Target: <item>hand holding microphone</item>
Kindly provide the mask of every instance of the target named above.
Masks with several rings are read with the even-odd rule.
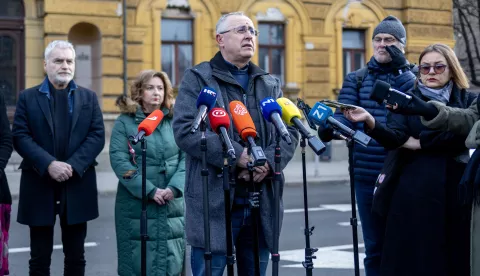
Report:
[[[266,157],[261,147],[257,146],[254,140],[257,134],[255,126],[251,117],[248,112],[247,108],[239,101],[232,101],[229,105],[230,113],[231,113],[235,128],[240,135],[242,139],[250,145],[253,164],[255,167],[259,166],[263,166],[266,162]]]
[[[200,92],[196,103],[197,109],[199,109],[199,111],[192,125],[191,132],[192,133],[196,132],[197,131],[199,127],[201,122],[203,122],[206,116],[208,111],[213,108],[216,102],[217,95],[216,91],[212,88],[208,87],[204,87]]]
[[[213,108],[208,115],[212,130],[221,136],[224,144],[227,150],[227,154],[229,155],[232,160],[236,160],[235,151],[228,135],[227,131],[230,126],[230,118],[227,113],[223,108]]]
[[[282,118],[288,125],[292,125],[296,127],[304,138],[308,139],[308,144],[315,153],[315,154],[319,155],[326,150],[325,145],[321,142],[319,138],[311,134],[308,130],[303,124],[301,120],[302,116],[298,108],[288,99],[283,97],[276,99],[277,103],[281,106],[282,110]]]
[[[138,143],[139,141],[143,139],[144,136],[148,136],[151,135],[160,123],[164,116],[163,112],[162,111],[157,109],[157,110],[153,111],[150,115],[141,122],[138,127],[138,133],[135,135],[130,137],[134,145]]]
[[[333,117],[333,112],[331,108],[323,104],[324,103],[316,102],[309,114],[309,118],[317,124],[319,125],[325,123],[329,124],[336,130],[349,139],[353,139],[356,142],[366,147],[372,138],[362,132],[353,130],[343,124],[334,118]]]
[[[265,97],[260,103],[260,105],[263,117],[268,121],[273,123],[283,139],[290,145],[292,143],[291,139],[290,134],[287,129],[283,122],[281,117],[282,113],[282,109],[278,103],[271,97]]]
[[[374,85],[370,98],[374,100],[379,104],[385,103],[390,111],[396,113],[407,115],[419,115],[425,117],[425,119],[430,120],[437,116],[439,112],[435,106],[426,102],[414,95],[409,93],[405,93],[392,88],[389,83],[379,80],[377,80]]]

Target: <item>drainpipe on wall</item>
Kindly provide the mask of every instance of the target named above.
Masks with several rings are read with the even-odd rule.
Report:
[[[127,44],[127,9],[126,0],[123,0],[122,6],[123,12],[122,10],[123,18],[123,94],[126,98],[127,94]]]

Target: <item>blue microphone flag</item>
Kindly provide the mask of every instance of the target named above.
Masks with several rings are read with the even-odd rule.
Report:
[[[198,108],[203,105],[207,106],[209,110],[215,106],[217,96],[217,92],[212,88],[208,87],[203,87],[198,96],[196,105],[197,107]]]
[[[282,115],[282,109],[280,105],[271,97],[265,97],[260,103],[260,105],[263,117],[269,122],[272,122],[271,117],[272,113],[277,112],[281,117]]]

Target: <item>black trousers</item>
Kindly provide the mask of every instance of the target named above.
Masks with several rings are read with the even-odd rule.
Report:
[[[85,276],[85,271],[84,244],[87,231],[87,223],[71,225],[66,225],[66,219],[60,217],[60,222],[62,234],[62,240],[64,256],[64,276]],[[29,261],[29,276],[49,276],[50,274],[51,257],[53,249],[54,226],[30,226],[30,239],[31,257]]]

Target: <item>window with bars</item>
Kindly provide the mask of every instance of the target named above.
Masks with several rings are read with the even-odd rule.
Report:
[[[343,61],[343,75],[345,76],[349,73],[357,70],[365,66],[365,34],[363,30],[352,30],[344,29],[342,35]]]
[[[282,87],[285,83],[285,32],[283,23],[271,23],[265,22],[263,23],[259,23],[259,35],[258,39],[259,51],[259,66],[264,70],[280,80]]]
[[[168,74],[174,87],[178,87],[186,69],[192,66],[193,62],[193,37],[192,28],[193,23],[192,19],[177,19],[163,18],[161,21],[161,62],[162,70]]]

